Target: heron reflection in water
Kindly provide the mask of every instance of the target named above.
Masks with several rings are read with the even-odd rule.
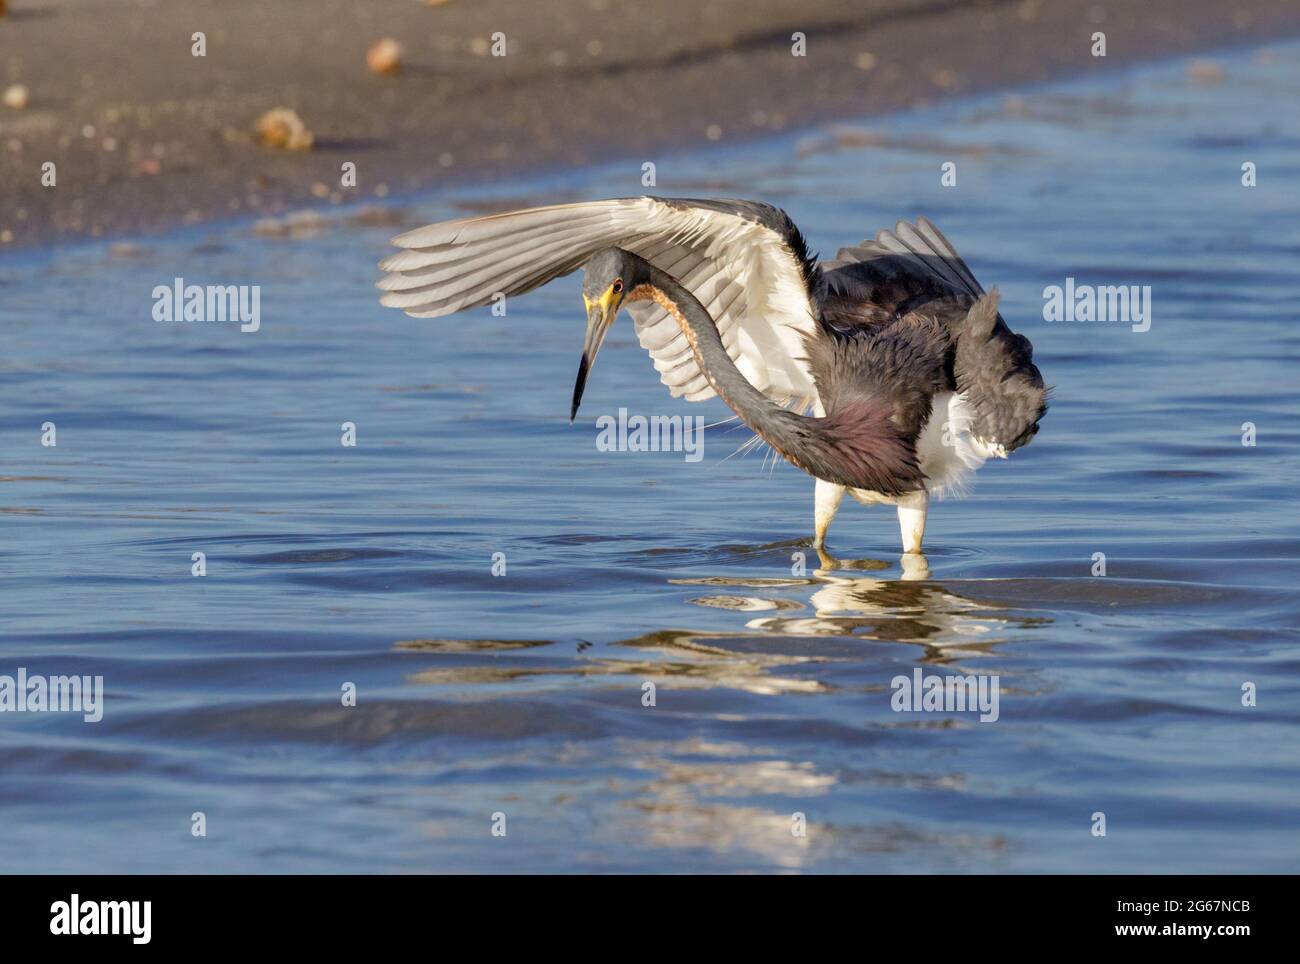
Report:
[[[925,662],[945,662],[964,656],[985,655],[990,647],[1006,640],[1008,631],[1032,627],[1043,621],[1041,617],[1023,614],[997,601],[969,595],[951,585],[928,581],[929,571],[914,555],[903,555],[903,578],[879,578],[865,573],[890,568],[886,562],[874,560],[852,561],[833,570],[816,570],[803,579],[757,579],[727,576],[669,580],[676,584],[758,590],[762,595],[734,594],[699,597],[689,600],[697,605],[753,614],[744,622],[745,629],[779,637],[818,637],[919,644],[926,648]]]
[[[396,237],[400,251],[383,260],[382,302],[418,317],[437,317],[523,293],[583,267],[587,328],[569,415],[572,421],[604,338],[622,307],[632,316],[638,338],[672,394],[695,402],[718,396],[771,449],[814,477],[814,546],[824,553],[827,532],[846,491],[861,503],[896,505],[904,554],[921,553],[930,497],[959,492],[988,457],[1004,457],[1031,440],[1046,409],[1047,393],[1027,339],[1012,332],[999,314],[997,289],[987,294],[948,240],[927,219],[900,223],[820,264],[789,216],[769,204],[743,200],[695,200],[643,197],[558,205],[439,223]]]

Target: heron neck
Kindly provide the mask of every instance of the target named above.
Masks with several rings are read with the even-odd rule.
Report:
[[[807,417],[776,405],[749,382],[728,354],[714,320],[691,292],[665,272],[647,263],[648,281],[633,288],[628,295],[631,300],[652,299],[675,319],[688,341],[699,367],[720,398],[760,437],[794,465],[818,478],[851,488],[897,496],[923,487],[925,479],[912,443],[893,422],[891,401],[879,391],[850,398],[821,417]]]
[[[756,389],[738,368],[727,351],[715,322],[697,298],[669,274],[648,264],[650,280],[630,290],[629,300],[653,300],[678,322],[702,372],[719,397],[757,434],[797,465],[803,467],[799,458],[793,423],[799,419],[791,412],[777,405]]]

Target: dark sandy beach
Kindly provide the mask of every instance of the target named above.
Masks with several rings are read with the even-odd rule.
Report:
[[[172,226],[386,196],[452,183],[623,157],[630,159],[628,194],[640,191],[640,164],[673,147],[706,141],[735,141],[802,126],[918,105],[970,92],[1206,48],[1283,36],[1300,26],[1298,5],[1277,0],[1240,0],[1232,4],[1159,0],[1138,3],[930,0],[549,0],[451,0],[433,5],[410,0],[278,0],[274,3],[134,0],[13,0],[0,22],[3,86],[26,87],[25,108],[0,107],[0,245],[15,247],[61,238],[149,233]],[[256,144],[256,118],[277,105],[296,109],[315,139],[311,151],[282,151]],[[383,77],[366,69],[366,49],[388,35],[405,48],[401,73]],[[357,186],[341,187],[340,169],[349,160],[357,165]],[[1107,33],[1107,57],[1091,56],[1093,32]],[[57,184],[41,186],[42,164],[56,163]],[[206,57],[191,55],[195,31],[206,35]],[[792,56],[793,33],[806,35],[806,57]],[[507,56],[492,56],[491,36],[504,33]]]

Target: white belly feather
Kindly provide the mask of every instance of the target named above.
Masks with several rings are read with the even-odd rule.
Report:
[[[927,488],[932,496],[963,495],[973,479],[974,472],[982,466],[990,454],[970,433],[972,416],[963,394],[946,392],[935,396],[932,405],[932,414],[917,441],[917,452],[921,467],[927,478]]]

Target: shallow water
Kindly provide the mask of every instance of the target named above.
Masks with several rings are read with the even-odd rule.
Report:
[[[565,418],[583,329],[575,277],[509,304],[509,312],[420,321],[379,307],[371,285],[394,226],[332,220],[271,238],[240,224],[189,230],[130,249],[96,244],[8,256],[0,264],[3,477],[0,481],[0,673],[103,675],[107,696],[101,723],[72,714],[0,713],[0,868],[11,871],[1244,871],[1300,870],[1300,654],[1297,390],[1300,217],[1299,46],[1224,54],[1222,81],[1204,83],[1180,61],[761,143],[656,159],[661,194],[758,196],[785,205],[825,255],[903,216],[930,215],[1003,298],[1004,317],[1031,340],[1056,399],[1033,445],[984,469],[971,496],[934,507],[927,536],[929,579],[903,578],[892,511],[845,504],[830,539],[847,567],[820,571],[809,546],[812,482],[791,467],[729,456],[746,433],[710,428],[699,464],[678,453],[598,452],[595,416],[612,413],[729,415],[722,405],[671,402],[623,318],[599,358],[577,426]],[[179,275],[194,283],[261,284],[262,330],[153,322],[151,290]],[[418,224],[506,198],[521,202],[640,193],[638,160],[589,174],[503,186],[498,197],[449,192],[393,211]],[[1070,276],[1082,283],[1152,285],[1153,326],[1042,321],[1043,289]],[[921,665],[928,673],[996,674],[1001,717],[892,711],[890,680]],[[939,186],[943,161],[957,161],[958,187]],[[1257,164],[1259,187],[1240,186],[1242,161]],[[1258,706],[1242,707],[1242,683],[1258,685]],[[357,446],[339,444],[344,421],[357,424]],[[193,552],[206,552],[207,576],[191,577]],[[45,421],[57,425],[57,446],[39,444]],[[193,813],[206,814],[207,837],[191,836]],[[356,684],[358,706],[340,705],[345,682]],[[1106,813],[1107,836],[1091,834],[1093,813]],[[790,833],[793,813],[806,814],[807,836]],[[656,683],[656,706],[641,705],[644,682]]]

